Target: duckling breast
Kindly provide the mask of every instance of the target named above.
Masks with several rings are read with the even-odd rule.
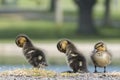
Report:
[[[95,65],[99,67],[104,67],[111,63],[111,56],[106,52],[98,52],[94,54],[93,53],[92,57],[91,57]]]

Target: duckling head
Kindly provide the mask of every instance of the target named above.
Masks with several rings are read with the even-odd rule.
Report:
[[[18,47],[23,47],[25,43],[29,41],[28,37],[26,36],[28,35],[22,34],[21,34],[17,36],[15,41]]]
[[[100,42],[96,43],[94,47],[96,49],[94,50],[101,51],[106,51],[107,49],[104,43],[103,42]]]
[[[62,40],[60,40],[57,44],[57,49],[61,52],[66,53],[66,49],[67,47],[70,43],[71,42],[66,39]]]

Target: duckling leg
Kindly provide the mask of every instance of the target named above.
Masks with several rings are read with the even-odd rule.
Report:
[[[95,70],[94,73],[97,73],[97,66],[95,64],[94,68],[95,66]]]
[[[104,74],[106,71],[106,65],[104,68]]]

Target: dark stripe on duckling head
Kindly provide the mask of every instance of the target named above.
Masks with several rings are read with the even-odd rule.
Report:
[[[94,48],[96,49],[104,45],[104,43],[103,42],[99,42],[97,43],[96,43]]]
[[[21,34],[17,36],[15,42],[18,47],[23,47],[24,44],[30,40],[28,39],[27,35]]]
[[[60,52],[61,50],[60,41],[59,43],[58,41],[57,46],[57,48]]]
[[[102,42],[98,42],[95,46],[96,47],[93,47],[99,51],[105,51],[106,49],[105,44]]]

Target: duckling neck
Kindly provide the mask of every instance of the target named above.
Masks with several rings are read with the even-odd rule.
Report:
[[[66,49],[66,55],[68,55],[72,52],[77,51],[76,47],[73,45],[68,45]]]
[[[27,42],[25,43],[23,48],[26,48],[33,47],[33,44],[31,42]]]

